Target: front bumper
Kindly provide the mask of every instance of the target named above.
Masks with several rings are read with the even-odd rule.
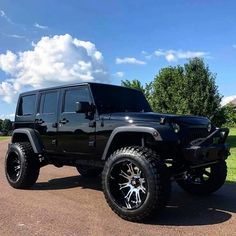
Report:
[[[203,163],[212,162],[220,160],[225,160],[230,154],[229,149],[230,151],[230,149],[229,145],[225,143],[229,133],[229,129],[227,128],[222,128],[216,130],[208,136],[208,137],[195,140],[191,142],[189,146],[183,149],[183,153],[185,160],[194,165],[203,164]]]

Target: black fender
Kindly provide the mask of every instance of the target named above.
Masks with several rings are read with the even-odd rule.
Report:
[[[125,126],[119,127],[114,129],[109,138],[106,145],[102,156],[102,160],[106,160],[109,149],[113,141],[117,134],[129,132],[135,132],[139,133],[150,134],[153,138],[156,141],[160,141],[158,142],[165,141],[177,141],[178,139],[177,135],[175,134],[173,130],[170,126],[160,125],[160,126],[153,128],[155,127],[136,126]]]
[[[43,151],[43,147],[39,134],[36,130],[28,128],[18,128],[20,129],[16,129],[13,131],[11,143],[22,142],[22,138],[21,140],[22,135],[23,135],[25,139],[26,136],[31,145],[33,149],[34,153],[39,154],[41,154]],[[24,138],[23,141],[26,141]]]

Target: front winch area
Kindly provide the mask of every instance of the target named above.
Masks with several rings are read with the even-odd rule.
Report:
[[[222,128],[216,130],[208,136],[206,138],[202,138],[194,140],[187,147],[183,149],[183,155],[186,161],[193,165],[196,165],[204,163],[209,162],[220,160],[226,160],[230,153],[229,152],[230,148],[228,144],[225,144],[225,140],[227,139],[229,133],[229,129],[227,128]],[[214,141],[209,144],[209,140],[213,140]]]

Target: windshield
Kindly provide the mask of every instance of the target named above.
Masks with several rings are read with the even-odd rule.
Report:
[[[136,90],[123,87],[109,85],[99,84],[91,84],[91,88],[97,108],[99,113],[125,112],[150,112],[152,111],[145,97],[141,91]]]

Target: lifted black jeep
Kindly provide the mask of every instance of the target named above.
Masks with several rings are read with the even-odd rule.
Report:
[[[84,176],[95,177],[102,173],[102,185],[105,197],[111,209],[122,218],[132,221],[142,221],[165,206],[170,194],[172,180],[176,180],[183,189],[193,194],[204,195],[209,194],[217,190],[224,184],[227,174],[226,159],[229,154],[229,147],[225,143],[229,130],[215,128],[208,119],[203,117],[173,115],[153,113],[143,94],[139,91],[132,89],[116,86],[92,83],[84,83],[39,90],[21,94],[17,105],[13,136],[6,157],[5,166],[6,176],[10,185],[15,188],[30,188],[37,180],[41,167],[50,164],[60,167],[64,165],[73,166]]]

